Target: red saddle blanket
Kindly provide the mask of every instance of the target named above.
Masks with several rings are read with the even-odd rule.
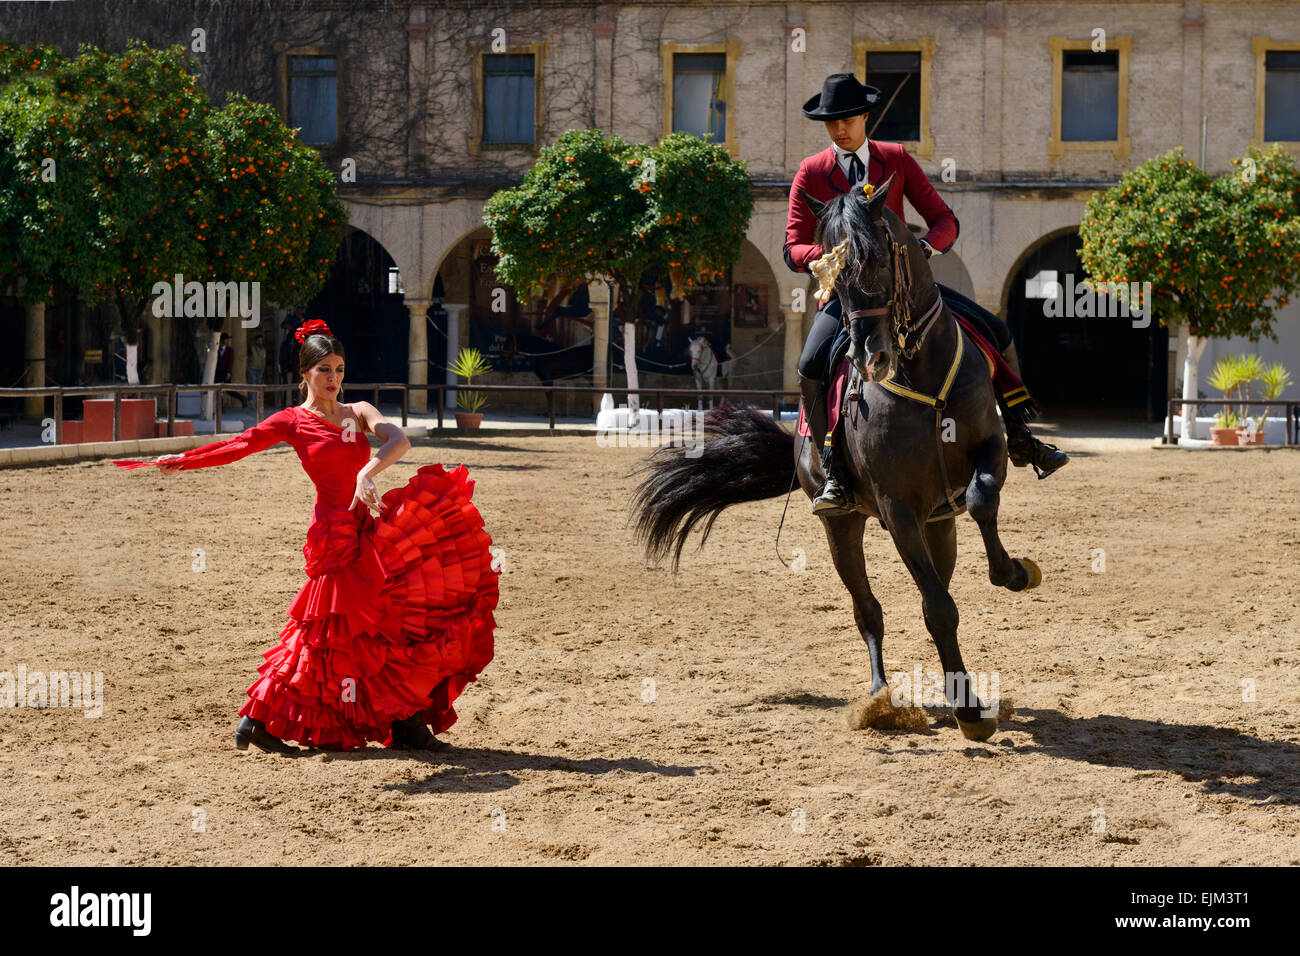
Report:
[[[954,312],[953,317],[984,356],[989,368],[990,378],[997,390],[1003,395],[1010,407],[1028,400],[1029,396],[1020,378],[1015,374],[999,351],[964,317]],[[850,375],[851,367],[847,356],[841,360],[833,374],[828,396],[829,408],[828,434],[833,431],[839,419],[843,403],[843,397]],[[811,438],[811,431],[806,419],[805,411],[801,403],[797,426],[797,434]]]

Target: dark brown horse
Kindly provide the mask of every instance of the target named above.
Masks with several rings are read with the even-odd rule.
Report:
[[[997,730],[997,716],[977,697],[957,644],[958,610],[948,590],[956,559],[955,517],[967,510],[982,532],[991,583],[1017,592],[1038,585],[1042,575],[1032,560],[1010,557],[998,537],[999,492],[1007,473],[1006,443],[985,358],[961,330],[940,298],[923,252],[903,221],[885,206],[892,177],[869,198],[857,190],[824,203],[801,193],[819,219],[820,246],[831,251],[819,265],[842,301],[850,338],[849,359],[856,373],[849,385],[842,446],[858,509],[852,513],[822,518],[837,573],[852,596],[856,623],[869,649],[873,694],[886,686],[882,649],[883,613],[869,583],[861,540],[869,517],[878,519],[887,530],[923,597],[923,615],[944,669],[946,693],[961,731],[968,739],[985,740]],[[661,447],[646,458],[633,503],[637,533],[652,561],[672,556],[675,569],[691,529],[702,523],[701,545],[719,514],[731,504],[786,494],[794,476],[811,499],[821,485],[819,455],[760,410],[727,406],[708,413],[703,448]]]

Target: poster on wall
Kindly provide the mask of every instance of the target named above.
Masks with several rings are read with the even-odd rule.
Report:
[[[764,285],[751,285],[739,284],[734,287],[734,302],[733,307],[734,325],[738,328],[768,328],[767,287]]]
[[[692,328],[687,328],[688,335],[703,334],[721,351],[730,342],[732,289],[729,283],[721,282],[715,284],[695,285],[687,297],[690,304],[690,324]]]

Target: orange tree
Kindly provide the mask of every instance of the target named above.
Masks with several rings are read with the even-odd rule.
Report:
[[[202,167],[204,185],[211,198],[210,214],[199,235],[207,250],[210,272],[229,281],[258,281],[265,300],[287,303],[305,303],[322,286],[335,258],[348,213],[338,198],[334,175],[321,163],[318,151],[298,141],[295,131],[286,127],[274,107],[234,94],[224,108],[211,114],[206,125]]]
[[[1091,198],[1080,226],[1082,263],[1093,281],[1151,283],[1151,302],[1143,302],[1163,325],[1180,327],[1188,337],[1183,399],[1197,399],[1197,364],[1210,337],[1275,338],[1273,316],[1300,284],[1300,170],[1280,145],[1263,150],[1252,147],[1246,157],[1234,160],[1234,170],[1214,179],[1190,161],[1179,147],[1126,173],[1116,186]],[[1191,437],[1192,414],[1184,416],[1182,436]]]
[[[270,108],[234,96],[224,110],[214,110],[194,73],[196,65],[179,46],[156,50],[134,40],[123,55],[83,46],[75,58],[58,59],[47,49],[0,51],[0,286],[23,278],[23,298],[30,303],[45,301],[58,281],[78,290],[91,304],[108,298],[118,302],[128,342],[135,341],[136,320],[155,298],[155,284],[170,284],[178,272],[186,281],[257,281],[270,301],[303,301],[324,283],[345,217],[333,180],[314,150],[301,145]],[[209,329],[220,330],[221,320],[208,316]]]
[[[6,148],[4,180],[0,185],[0,220],[9,232],[3,268],[26,280],[24,298],[28,303],[46,300],[59,280],[76,289],[92,303],[108,298],[118,303],[128,341],[134,341],[136,322],[129,320],[143,312],[154,282],[180,272],[188,278],[206,274],[206,256],[196,228],[208,204],[197,161],[209,104],[178,47],[155,51],[134,43],[125,55],[115,55],[84,45],[75,58],[61,60],[41,75],[13,79],[0,96],[0,135]]]
[[[672,275],[675,296],[701,277],[721,272],[738,258],[752,212],[751,180],[743,162],[733,160],[724,148],[684,133],[672,133],[655,146],[630,143],[615,135],[606,138],[600,130],[570,130],[542,151],[520,186],[495,193],[486,204],[483,220],[493,232],[493,251],[500,257],[495,275],[522,296],[538,293],[555,281],[563,294],[581,282],[602,278],[617,283],[620,293],[613,313],[624,325],[624,346],[629,388],[637,388],[634,344],[635,306],[642,279],[648,275]]]

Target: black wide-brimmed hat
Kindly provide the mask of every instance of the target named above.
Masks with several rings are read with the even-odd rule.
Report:
[[[849,117],[867,112],[876,104],[881,94],[879,89],[862,83],[853,74],[839,73],[828,76],[824,82],[822,91],[809,99],[802,108],[803,114],[810,119],[827,121]]]

